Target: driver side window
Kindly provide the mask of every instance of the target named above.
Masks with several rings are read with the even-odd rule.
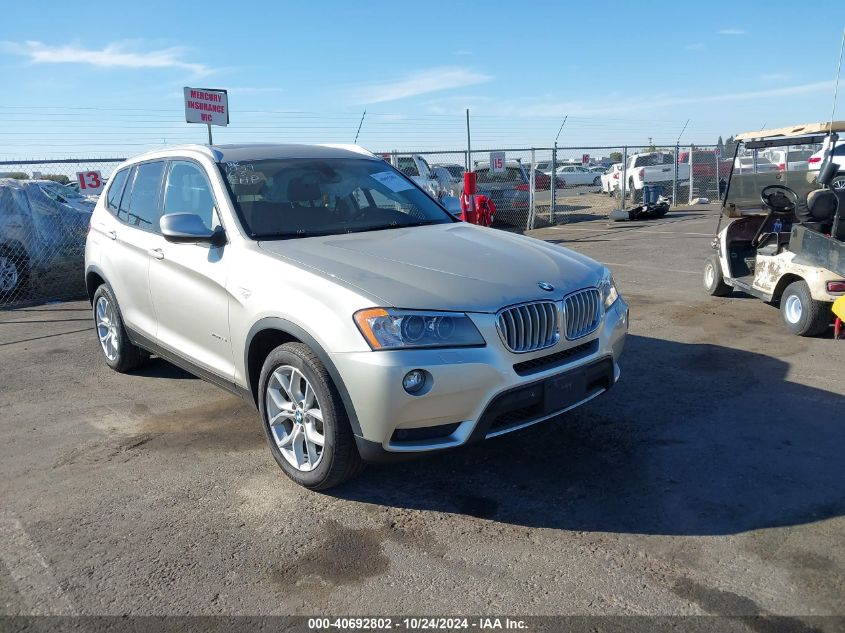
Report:
[[[202,169],[194,163],[187,161],[173,161],[170,168],[165,189],[164,204],[164,214],[177,213],[190,213],[198,215],[209,229],[213,229],[220,225],[215,208],[214,199],[210,185]]]

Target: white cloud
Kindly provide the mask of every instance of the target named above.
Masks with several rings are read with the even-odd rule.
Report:
[[[10,53],[25,56],[33,63],[69,63],[86,64],[103,68],[175,68],[189,71],[198,76],[209,75],[213,70],[204,64],[188,62],[181,59],[185,51],[181,46],[143,52],[130,49],[127,43],[111,43],[100,49],[87,49],[75,44],[69,44],[50,46],[38,41],[27,41],[22,43],[16,42],[1,42],[2,49]]]
[[[747,31],[743,29],[733,28],[728,28],[726,29],[720,29],[717,33],[721,35],[734,36],[746,35]]]
[[[371,84],[359,86],[352,91],[352,100],[358,104],[371,104],[397,100],[424,94],[455,88],[460,88],[490,81],[492,77],[461,67],[438,67],[411,73],[404,78],[389,82]]]

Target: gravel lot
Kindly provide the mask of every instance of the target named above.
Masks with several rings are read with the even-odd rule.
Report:
[[[272,460],[255,413],[245,403],[157,359],[139,375],[117,375],[102,363],[85,301],[0,312],[0,493],[0,612],[56,614],[779,614],[800,617],[845,613],[845,342],[792,337],[780,324],[777,309],[750,298],[711,299],[701,290],[700,273],[717,217],[714,211],[695,207],[648,223],[611,223],[598,219],[534,231],[534,235],[578,250],[609,264],[632,308],[632,324],[618,385],[606,395],[560,419],[456,453],[400,465],[370,467],[358,481],[327,494],[307,492],[288,481]]]

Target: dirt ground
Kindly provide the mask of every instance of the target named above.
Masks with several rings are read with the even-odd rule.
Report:
[[[370,467],[357,481],[326,494],[310,493],[287,480],[272,460],[255,413],[245,403],[159,360],[135,375],[116,375],[102,362],[85,301],[0,312],[0,533],[0,614],[28,614],[778,614],[801,617],[845,613],[845,341],[794,338],[780,323],[777,309],[749,297],[709,298],[701,288],[701,272],[716,222],[715,211],[695,207],[652,222],[611,224],[601,218],[538,230],[533,235],[582,252],[608,264],[631,307],[632,325],[617,386],[604,396],[556,420],[458,452],[404,464]]]

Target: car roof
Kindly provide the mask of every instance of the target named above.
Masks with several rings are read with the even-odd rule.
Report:
[[[178,155],[199,153],[207,155],[217,162],[236,162],[250,160],[283,159],[300,158],[304,159],[321,158],[368,158],[376,160],[382,160],[362,147],[350,144],[287,144],[265,143],[245,143],[216,145],[200,144],[190,144],[170,146],[132,157],[131,162],[156,158],[171,158]]]
[[[841,132],[845,131],[845,121],[822,122],[803,124],[792,126],[748,132],[740,134],[735,137],[735,141],[744,141],[777,137],[799,137],[817,134],[826,134],[829,132]]]

